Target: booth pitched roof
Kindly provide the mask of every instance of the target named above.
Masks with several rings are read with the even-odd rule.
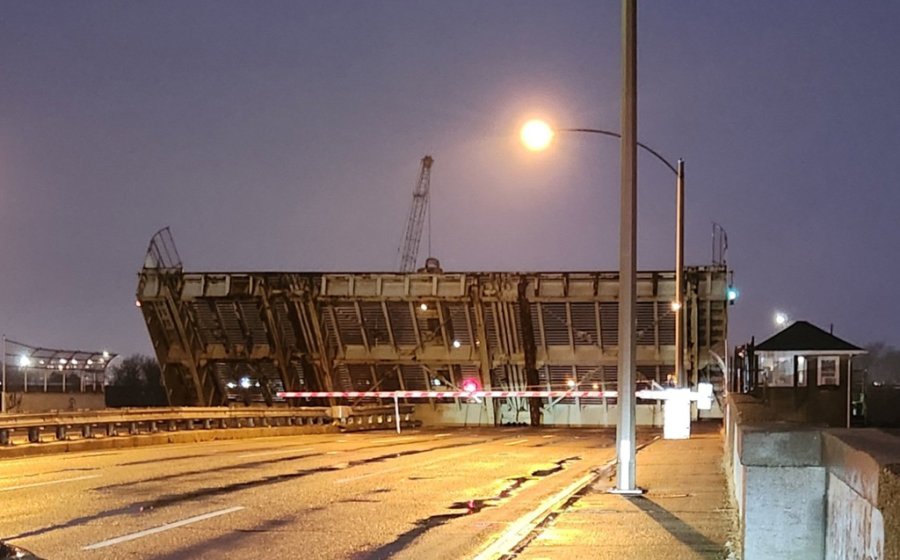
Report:
[[[806,321],[796,321],[791,325],[756,346],[756,351],[837,351],[864,352],[864,350]]]

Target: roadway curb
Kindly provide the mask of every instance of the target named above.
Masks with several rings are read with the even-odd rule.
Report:
[[[489,560],[513,558],[522,550],[518,550],[523,543],[527,546],[532,536],[550,515],[560,512],[564,504],[571,498],[587,488],[591,487],[603,478],[607,477],[616,472],[617,459],[614,458],[597,468],[591,469],[567,487],[543,501],[538,507],[521,517],[508,528],[501,536],[490,543],[475,556],[473,560]],[[657,436],[644,444],[637,446],[636,451],[640,451],[661,439]]]
[[[263,437],[300,435],[309,434],[339,433],[339,426],[329,425],[291,426],[200,430],[156,433],[131,436],[96,437],[91,439],[67,441],[59,441],[31,444],[22,444],[0,448],[0,460],[20,458],[66,453],[128,448],[179,443],[194,443],[258,438]]]

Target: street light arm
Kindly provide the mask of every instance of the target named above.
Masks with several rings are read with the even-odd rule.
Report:
[[[621,138],[621,134],[614,132],[600,129],[586,128],[566,128],[557,130],[561,132],[571,132],[592,133],[604,135],[616,138]],[[643,149],[655,157],[673,172],[677,177],[678,173],[678,169],[659,153],[650,147],[640,142],[637,142],[637,146]]]

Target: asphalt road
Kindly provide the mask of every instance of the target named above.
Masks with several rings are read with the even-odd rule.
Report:
[[[614,459],[614,430],[505,428],[425,430],[310,435],[160,446],[0,461],[0,539],[47,559],[92,558],[336,558],[366,559],[387,558],[471,558],[576,480]],[[638,439],[649,442],[653,433],[642,433]]]

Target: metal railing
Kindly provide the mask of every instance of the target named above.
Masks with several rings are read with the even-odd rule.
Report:
[[[0,415],[0,446],[9,446],[17,436],[24,437],[26,443],[41,443],[43,434],[53,434],[53,439],[63,441],[74,435],[86,440],[96,437],[130,436],[163,432],[218,429],[233,429],[257,427],[318,426],[334,425],[345,430],[392,428],[398,420],[393,407],[367,407],[345,410],[340,414],[332,414],[332,407],[266,408],[183,407],[179,408],[124,409],[73,412],[67,411],[31,414]],[[408,405],[399,410],[401,422],[411,426],[413,407]]]

